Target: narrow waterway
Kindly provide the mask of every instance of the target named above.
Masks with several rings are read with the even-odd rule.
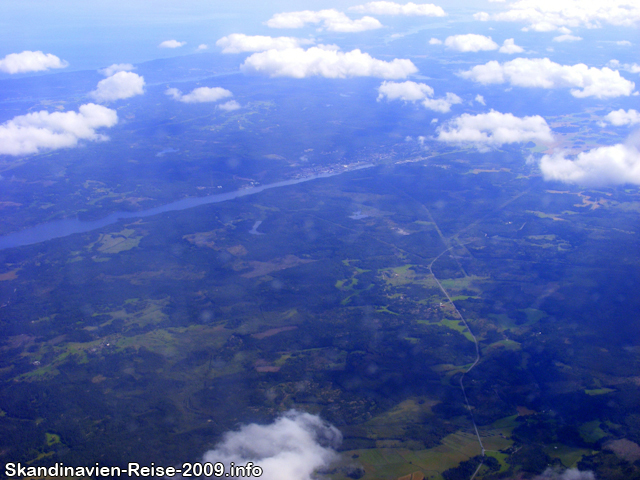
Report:
[[[278,188],[297,184],[321,178],[326,178],[361,169],[372,167],[372,163],[351,169],[330,173],[326,173],[247,188],[235,191],[201,197],[190,197],[149,209],[136,212],[115,212],[99,220],[83,221],[76,218],[59,220],[41,224],[0,237],[0,250],[35,244],[74,234],[87,232],[102,228],[124,219],[147,217],[167,212],[178,211],[208,204],[218,203],[245,196],[256,194],[269,189]]]

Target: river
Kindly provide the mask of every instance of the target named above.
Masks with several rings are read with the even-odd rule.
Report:
[[[375,166],[368,164],[351,169],[330,173],[326,173],[247,188],[229,192],[201,197],[190,197],[149,209],[136,212],[115,212],[99,220],[83,221],[76,218],[59,220],[41,224],[8,234],[0,237],[0,250],[35,244],[58,238],[65,237],[69,235],[88,232],[113,224],[123,219],[148,217],[162,213],[183,210],[203,205],[222,202],[249,195],[253,195],[269,189],[293,185],[321,178],[326,178],[352,171]]]

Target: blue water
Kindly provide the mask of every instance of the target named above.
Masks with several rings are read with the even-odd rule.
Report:
[[[102,219],[90,221],[81,221],[77,218],[60,220],[42,224],[0,237],[0,250],[4,249],[30,245],[74,234],[92,231],[115,223],[122,219],[138,218],[147,217],[167,212],[182,210],[208,204],[218,203],[245,196],[259,193],[265,190],[297,184],[320,178],[328,178],[345,172],[335,172],[322,174],[253,187],[225,193],[211,195],[203,197],[190,197],[157,207],[137,212],[115,212]],[[366,165],[358,168],[366,168],[373,165]]]

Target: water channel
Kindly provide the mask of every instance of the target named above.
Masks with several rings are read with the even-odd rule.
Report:
[[[15,232],[0,237],[0,250],[35,244],[74,234],[87,232],[102,228],[124,219],[148,217],[167,212],[178,211],[208,204],[218,203],[245,196],[256,194],[266,190],[293,185],[321,178],[327,178],[351,171],[372,167],[374,165],[366,164],[352,169],[329,173],[325,173],[246,188],[229,192],[201,197],[190,197],[149,209],[136,212],[115,212],[99,220],[83,221],[76,218],[71,218],[44,223]]]

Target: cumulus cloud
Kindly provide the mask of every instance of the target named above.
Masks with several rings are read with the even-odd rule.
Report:
[[[492,110],[488,113],[475,115],[464,114],[451,120],[438,129],[437,140],[448,143],[472,145],[484,152],[491,147],[498,147],[504,144],[533,141],[540,142],[552,142],[553,138],[550,128],[544,119],[540,116],[532,116],[520,118],[509,113],[505,114]]]
[[[482,21],[486,21],[490,20],[491,17],[490,16],[487,12],[478,12],[472,15],[475,20]]]
[[[97,83],[97,89],[88,94],[98,101],[105,102],[128,98],[137,95],[143,94],[145,82],[143,77],[134,73],[126,71],[120,71]]]
[[[116,73],[123,71],[130,71],[136,68],[131,64],[112,64],[112,65],[103,69],[98,70],[99,73],[103,75],[108,77],[113,75]]]
[[[80,140],[100,141],[108,138],[103,135],[96,133],[96,129],[112,127],[118,120],[116,111],[107,108],[103,106],[89,103],[80,106],[78,112],[54,112],[40,111],[16,117],[0,125],[0,154],[13,155],[23,155],[35,153],[45,150],[52,150],[76,146]]]
[[[340,32],[358,32],[381,28],[382,24],[376,19],[372,17],[366,16],[356,20],[352,20],[343,13],[333,9],[326,9],[319,11],[312,11],[308,10],[295,12],[287,12],[276,14],[266,22],[266,25],[272,28],[301,28],[308,24],[322,24],[322,28],[329,31]]]
[[[423,83],[418,83],[410,81],[400,83],[396,82],[390,82],[384,81],[378,89],[379,94],[377,100],[379,101],[385,97],[389,100],[402,100],[406,102],[414,102],[428,97],[433,96],[434,92],[433,88]]]
[[[380,15],[394,15],[417,16],[430,16],[441,17],[447,15],[442,8],[433,4],[417,4],[410,2],[404,5],[388,1],[374,1],[361,5],[350,7],[349,10],[361,13],[368,13]]]
[[[583,64],[569,65],[562,65],[552,62],[548,58],[538,59],[518,58],[502,64],[496,61],[491,61],[483,65],[478,65],[467,71],[461,72],[461,76],[483,84],[506,83],[517,86],[535,88],[572,88],[571,95],[580,98],[592,96],[598,98],[607,98],[631,95],[636,85],[620,76],[619,72],[605,67],[600,69]]]
[[[199,44],[196,50],[199,51],[207,50],[209,48],[207,44]]]
[[[583,38],[581,37],[568,34],[565,34],[554,37],[553,40],[555,42],[574,42],[583,40]]]
[[[401,100],[405,102],[413,102],[420,101],[423,106],[428,109],[444,113],[448,112],[453,104],[458,104],[462,103],[461,98],[452,93],[448,92],[444,98],[431,98],[434,94],[433,88],[423,83],[418,83],[410,81],[400,83],[384,81],[377,90],[379,94],[377,100],[379,101],[385,98],[388,100]]]
[[[234,100],[231,100],[219,105],[218,106],[219,109],[226,111],[233,111],[238,109],[241,108],[240,104]]]
[[[631,42],[626,40],[622,40],[620,41],[616,41],[615,43],[620,46],[631,46]]]
[[[640,137],[637,132],[625,143],[601,147],[580,153],[572,159],[568,158],[565,152],[554,153],[553,155],[544,155],[540,160],[540,168],[546,180],[554,180],[572,184],[578,184],[588,186],[597,186],[631,184],[640,185]]]
[[[464,35],[456,35],[447,37],[444,43],[446,47],[455,50],[462,52],[473,52],[493,50],[498,49],[498,45],[489,37],[476,34],[466,34]]]
[[[241,466],[251,462],[263,469],[262,480],[311,480],[315,471],[330,464],[338,457],[334,449],[341,443],[341,434],[336,428],[325,423],[318,416],[294,411],[289,411],[269,425],[252,424],[243,426],[239,430],[225,434],[223,441],[204,455],[203,462],[221,462],[226,465],[233,463]]]
[[[273,49],[278,50],[282,50],[292,48],[296,48],[306,44],[312,44],[313,40],[302,39],[291,37],[274,37],[257,35],[253,36],[242,34],[233,34],[220,38],[216,43],[217,46],[223,48],[222,53],[260,52]]]
[[[22,51],[24,52],[8,54],[0,60],[0,71],[11,74],[41,71],[52,69],[64,68],[68,66],[68,62],[62,60],[58,57],[52,54],[45,54],[41,51]]]
[[[450,92],[447,92],[444,98],[427,98],[422,101],[422,105],[426,108],[435,111],[443,113],[449,112],[452,105],[462,103],[462,99],[458,96]]]
[[[611,112],[604,117],[605,121],[606,121],[613,125],[617,126],[628,125],[632,125],[640,123],[640,112],[633,109],[626,111],[620,108],[619,110]]]
[[[429,40],[429,44],[432,45],[438,45],[443,43],[442,41],[436,38],[432,38]]]
[[[274,49],[259,53],[255,53],[247,58],[240,68],[244,73],[261,73],[273,77],[284,76],[298,78],[303,78],[311,76],[322,76],[328,78],[342,78],[362,76],[368,76],[389,79],[401,79],[419,71],[409,59],[395,59],[389,62],[376,59],[358,49],[347,52],[340,52],[337,46],[320,46],[306,49],[298,48],[279,50]]]
[[[491,15],[482,12],[485,20],[509,21],[525,23],[523,30],[530,30],[544,32],[558,30],[562,27],[576,27],[599,28],[604,24],[619,26],[633,26],[640,23],[640,4],[635,0],[612,0],[605,3],[593,1],[573,0],[518,0],[508,5],[506,11]]]
[[[520,53],[524,51],[525,50],[521,47],[515,44],[515,42],[513,38],[509,39],[506,39],[503,43],[499,50],[500,53],[511,54]]]
[[[174,39],[170,39],[172,40],[167,40],[162,42],[157,46],[160,48],[169,48],[171,49],[178,48],[183,46],[187,43],[183,41],[181,42]]]
[[[577,469],[567,469],[563,471],[547,468],[543,474],[538,476],[533,479],[536,480],[595,480],[594,474],[590,471],[581,471]]]
[[[614,59],[607,63],[607,67],[614,69],[626,71],[632,73],[640,73],[640,66],[636,63],[631,64],[627,63],[622,64],[618,60]]]
[[[183,95],[181,91],[175,88],[168,88],[165,93],[174,99],[186,103],[196,103],[215,102],[219,100],[233,96],[232,92],[220,87],[200,87],[191,91],[190,93]]]
[[[483,105],[486,105],[484,97],[482,95],[478,94],[479,95],[476,95],[475,100],[478,104],[479,103]]]

